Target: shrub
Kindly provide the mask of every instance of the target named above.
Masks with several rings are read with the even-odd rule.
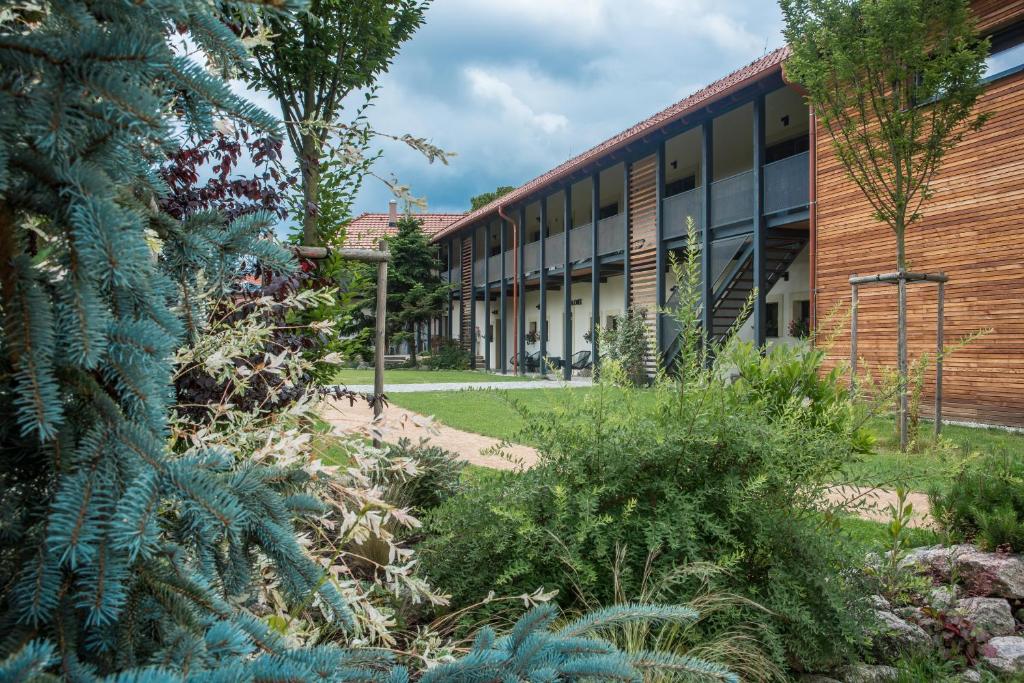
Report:
[[[624,377],[629,382],[637,386],[647,384],[645,357],[650,345],[648,330],[646,324],[647,310],[631,307],[623,314],[617,315],[613,329],[600,331],[600,346],[602,358],[615,359],[622,368]]]
[[[471,359],[469,352],[465,351],[458,343],[450,340],[447,340],[438,346],[437,350],[425,361],[428,368],[435,370],[445,369],[452,370],[465,370],[470,367]]]
[[[420,513],[438,506],[462,489],[461,478],[466,463],[458,459],[457,454],[424,441],[414,444],[407,438],[401,438],[398,443],[387,446],[387,459],[407,473],[402,477],[373,477],[373,483],[385,486],[384,498],[393,505],[410,508]]]
[[[427,517],[428,538],[419,549],[431,579],[452,592],[455,604],[476,600],[490,590],[559,589],[564,605],[611,602],[617,589],[631,595],[646,574],[702,561],[717,563],[726,571],[714,580],[717,588],[760,602],[769,612],[739,606],[712,618],[703,626],[709,636],[754,620],[761,624],[760,634],[777,662],[816,669],[843,659],[861,639],[859,587],[844,569],[853,565],[837,531],[820,522],[820,495],[842,465],[854,456],[852,409],[833,376],[821,373],[821,353],[781,348],[761,357],[758,350],[735,339],[714,352],[711,367],[687,361],[685,382],[660,376],[650,390],[615,385],[623,370],[611,359],[605,365],[599,385],[588,395],[568,394],[562,402],[535,413],[509,399],[524,417],[526,442],[537,443],[542,458],[537,467],[522,474],[498,476],[446,502]],[[684,600],[695,587],[683,580],[668,599]],[[684,351],[697,359],[700,350],[689,345]]]
[[[1018,552],[1024,550],[1024,458],[1001,452],[981,456],[969,461],[947,486],[931,490],[929,494],[933,515],[946,530],[960,537],[973,540],[985,548],[993,549],[1006,544]]]

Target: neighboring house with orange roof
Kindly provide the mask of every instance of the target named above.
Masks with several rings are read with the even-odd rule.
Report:
[[[397,229],[388,213],[363,213],[351,221],[346,229],[345,246],[352,248],[359,248],[376,249],[380,239],[386,236],[395,234]],[[421,222],[422,228],[427,235],[432,238],[440,233],[465,216],[465,213],[424,213],[411,215]]]
[[[849,275],[893,271],[896,254],[888,227],[873,220],[868,202],[836,163],[827,134],[815,127],[799,89],[786,81],[783,68],[789,50],[781,47],[484,206],[457,218],[434,235],[454,291],[443,330],[495,371],[537,367],[536,357],[557,360],[569,376],[569,357],[581,368],[599,353],[594,327],[607,326],[630,306],[645,310],[654,348],[648,364],[671,363],[676,352],[672,321],[656,312],[671,304],[675,288],[667,262],[685,250],[687,218],[694,219],[702,251],[702,324],[716,337],[738,324],[742,336],[761,343],[789,343],[835,307],[849,306]],[[1024,0],[972,0],[980,29],[993,40],[981,109],[997,114],[981,131],[966,136],[933,184],[934,196],[924,207],[924,220],[907,234],[908,255],[916,271],[948,273],[945,328],[948,340],[990,326],[994,332],[945,360],[944,394],[947,416],[1024,427],[1024,228],[1019,219],[1024,202]],[[894,362],[895,310],[882,287],[860,304],[861,357],[873,364]],[[911,303],[911,353],[934,351],[935,293],[923,289]],[[849,333],[838,337],[828,351],[831,363],[849,356]],[[750,319],[737,320],[753,290],[758,292]]]

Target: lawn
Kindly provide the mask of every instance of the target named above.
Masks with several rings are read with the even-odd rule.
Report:
[[[436,370],[395,368],[386,370],[384,374],[385,387],[390,384],[466,383],[475,382],[508,382],[537,380],[539,377],[493,374],[471,370]],[[374,381],[374,369],[358,369],[342,368],[334,375],[334,382],[338,384],[351,385],[371,385]]]
[[[447,426],[500,439],[515,440],[523,425],[523,420],[510,404],[510,398],[530,409],[537,410],[550,406],[559,405],[566,397],[564,391],[579,395],[593,390],[589,388],[552,388],[516,391],[507,397],[504,393],[491,390],[467,390],[436,392],[412,392],[391,394],[388,399],[396,405],[424,415],[431,415]]]
[[[900,454],[897,449],[892,419],[874,418],[865,426],[876,438],[875,451],[849,464],[847,469],[848,483],[891,487],[900,480],[913,489],[923,491],[948,479],[952,472],[974,453],[1004,451],[1024,454],[1024,434],[992,428],[976,428],[948,425],[943,428],[941,447],[925,447],[918,453]],[[473,390],[443,392],[416,392],[391,395],[391,401],[402,407],[426,415],[432,415],[444,425],[497,438],[515,440],[523,425],[520,417],[500,392]],[[593,390],[586,388],[554,388],[515,392],[512,398],[535,410],[561,403],[567,390],[577,395]],[[930,434],[931,423],[922,425],[922,432]]]

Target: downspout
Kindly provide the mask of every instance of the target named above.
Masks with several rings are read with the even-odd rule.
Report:
[[[518,361],[519,363],[518,340],[518,297],[520,285],[518,275],[518,253],[519,227],[517,223],[505,214],[503,205],[499,204],[497,210],[499,215],[502,219],[511,223],[513,230],[512,248],[513,252],[513,293],[512,297],[513,305],[513,367],[515,374],[519,374]],[[504,329],[501,334],[505,334]],[[501,258],[504,259],[504,253]]]
[[[809,258],[810,280],[810,329],[816,332],[817,317],[816,312],[817,301],[816,278],[817,199],[816,176],[817,167],[816,158],[816,118],[812,108],[809,114],[810,121],[809,134]]]

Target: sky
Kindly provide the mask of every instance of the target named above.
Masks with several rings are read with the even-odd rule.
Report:
[[[457,154],[448,165],[430,164],[418,153],[396,142],[380,141],[384,155],[374,172],[409,186],[413,195],[426,198],[429,212],[460,212],[468,209],[470,197],[502,185],[519,186],[782,44],[781,15],[775,0],[433,0],[424,25],[402,49],[389,72],[381,79],[380,98],[369,114],[374,129],[396,135],[409,133]],[[356,213],[386,211],[391,192],[382,182],[368,178],[356,202]]]

